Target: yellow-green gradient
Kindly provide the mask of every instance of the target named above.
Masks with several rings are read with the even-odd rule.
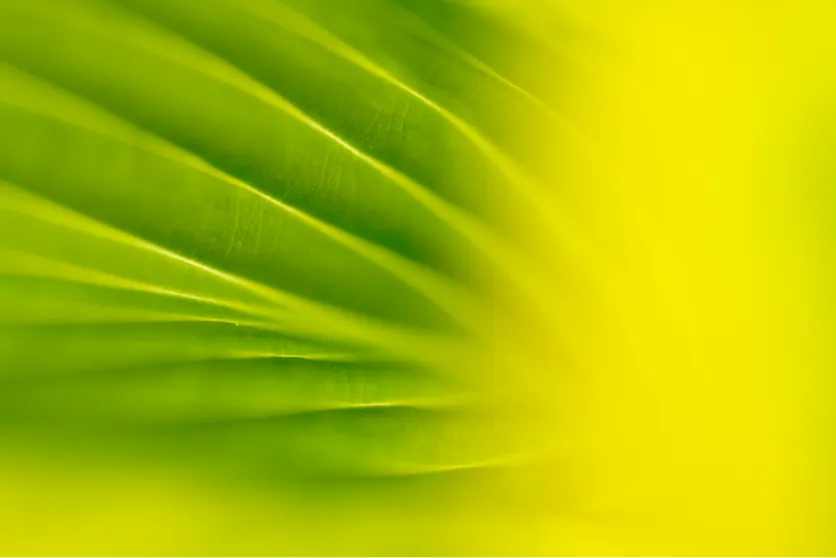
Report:
[[[833,555],[835,313],[832,293],[836,156],[836,9],[826,1],[657,0],[0,0],[0,555]]]

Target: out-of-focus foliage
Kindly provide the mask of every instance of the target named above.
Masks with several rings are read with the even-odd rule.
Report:
[[[802,0],[789,7],[743,1],[471,0],[0,0],[0,553],[53,555],[764,555],[832,553],[832,411],[833,313],[829,288],[831,159],[836,15],[827,1]]]
[[[485,9],[442,0],[423,2],[384,0],[46,0],[37,2],[1,1],[0,6],[0,426],[9,480],[18,461],[58,486],[43,516],[13,519],[16,534],[0,543],[7,552],[65,553],[418,553],[492,551],[493,543],[455,534],[459,506],[491,516],[549,505],[533,464],[551,446],[535,411],[536,370],[521,325],[550,319],[538,306],[549,285],[533,264],[548,239],[520,233],[515,217],[529,213],[539,230],[550,230],[551,205],[536,178],[536,158],[518,141],[528,121],[554,117],[553,101],[534,96],[512,62],[523,50],[559,61],[548,49],[537,49],[520,29]],[[97,512],[116,518],[106,530],[97,521],[71,526],[87,504],[70,495],[76,474],[80,470],[85,483],[121,489],[155,483],[156,475],[185,475],[195,493],[240,507],[247,494],[258,494],[259,523],[290,515],[298,519],[240,544],[248,530],[221,515],[222,534],[191,534],[184,525],[208,520],[185,511],[133,523],[131,496],[121,505],[98,504]],[[133,532],[183,522],[183,536],[150,535],[145,543],[130,542]],[[49,532],[49,543],[31,533]]]

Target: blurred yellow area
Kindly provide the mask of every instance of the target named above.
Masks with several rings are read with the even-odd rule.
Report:
[[[571,113],[602,148],[590,156],[577,155],[565,186],[605,253],[602,282],[613,323],[577,335],[577,349],[587,367],[586,394],[573,421],[587,443],[598,448],[577,470],[586,512],[627,536],[613,547],[575,546],[571,553],[694,555],[826,555],[832,553],[833,391],[832,374],[833,316],[824,307],[832,285],[825,280],[835,246],[817,221],[832,218],[832,200],[821,197],[835,183],[821,184],[821,169],[811,169],[810,146],[822,148],[816,128],[831,124],[836,95],[836,6],[832,2],[640,1],[630,2],[558,2],[537,4],[534,13],[570,14],[603,47],[585,85],[578,88]],[[836,155],[832,141],[823,152]],[[609,325],[617,329],[610,343]]]

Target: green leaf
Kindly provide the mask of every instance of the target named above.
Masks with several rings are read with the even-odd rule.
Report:
[[[474,49],[473,37],[458,34],[451,22],[466,13],[446,2],[282,0],[44,0],[34,3],[0,1],[0,341],[1,422],[9,425],[97,440],[94,444],[154,448],[153,455],[183,455],[306,476],[405,477],[502,466],[515,451],[489,411],[499,400],[495,349],[485,345],[505,319],[492,296],[505,285],[524,286],[530,273],[508,216],[533,207],[542,212],[544,197],[510,134],[517,124],[499,114],[548,116],[551,110],[538,96],[501,73],[502,62]],[[511,42],[510,35],[480,16],[467,26]]]

